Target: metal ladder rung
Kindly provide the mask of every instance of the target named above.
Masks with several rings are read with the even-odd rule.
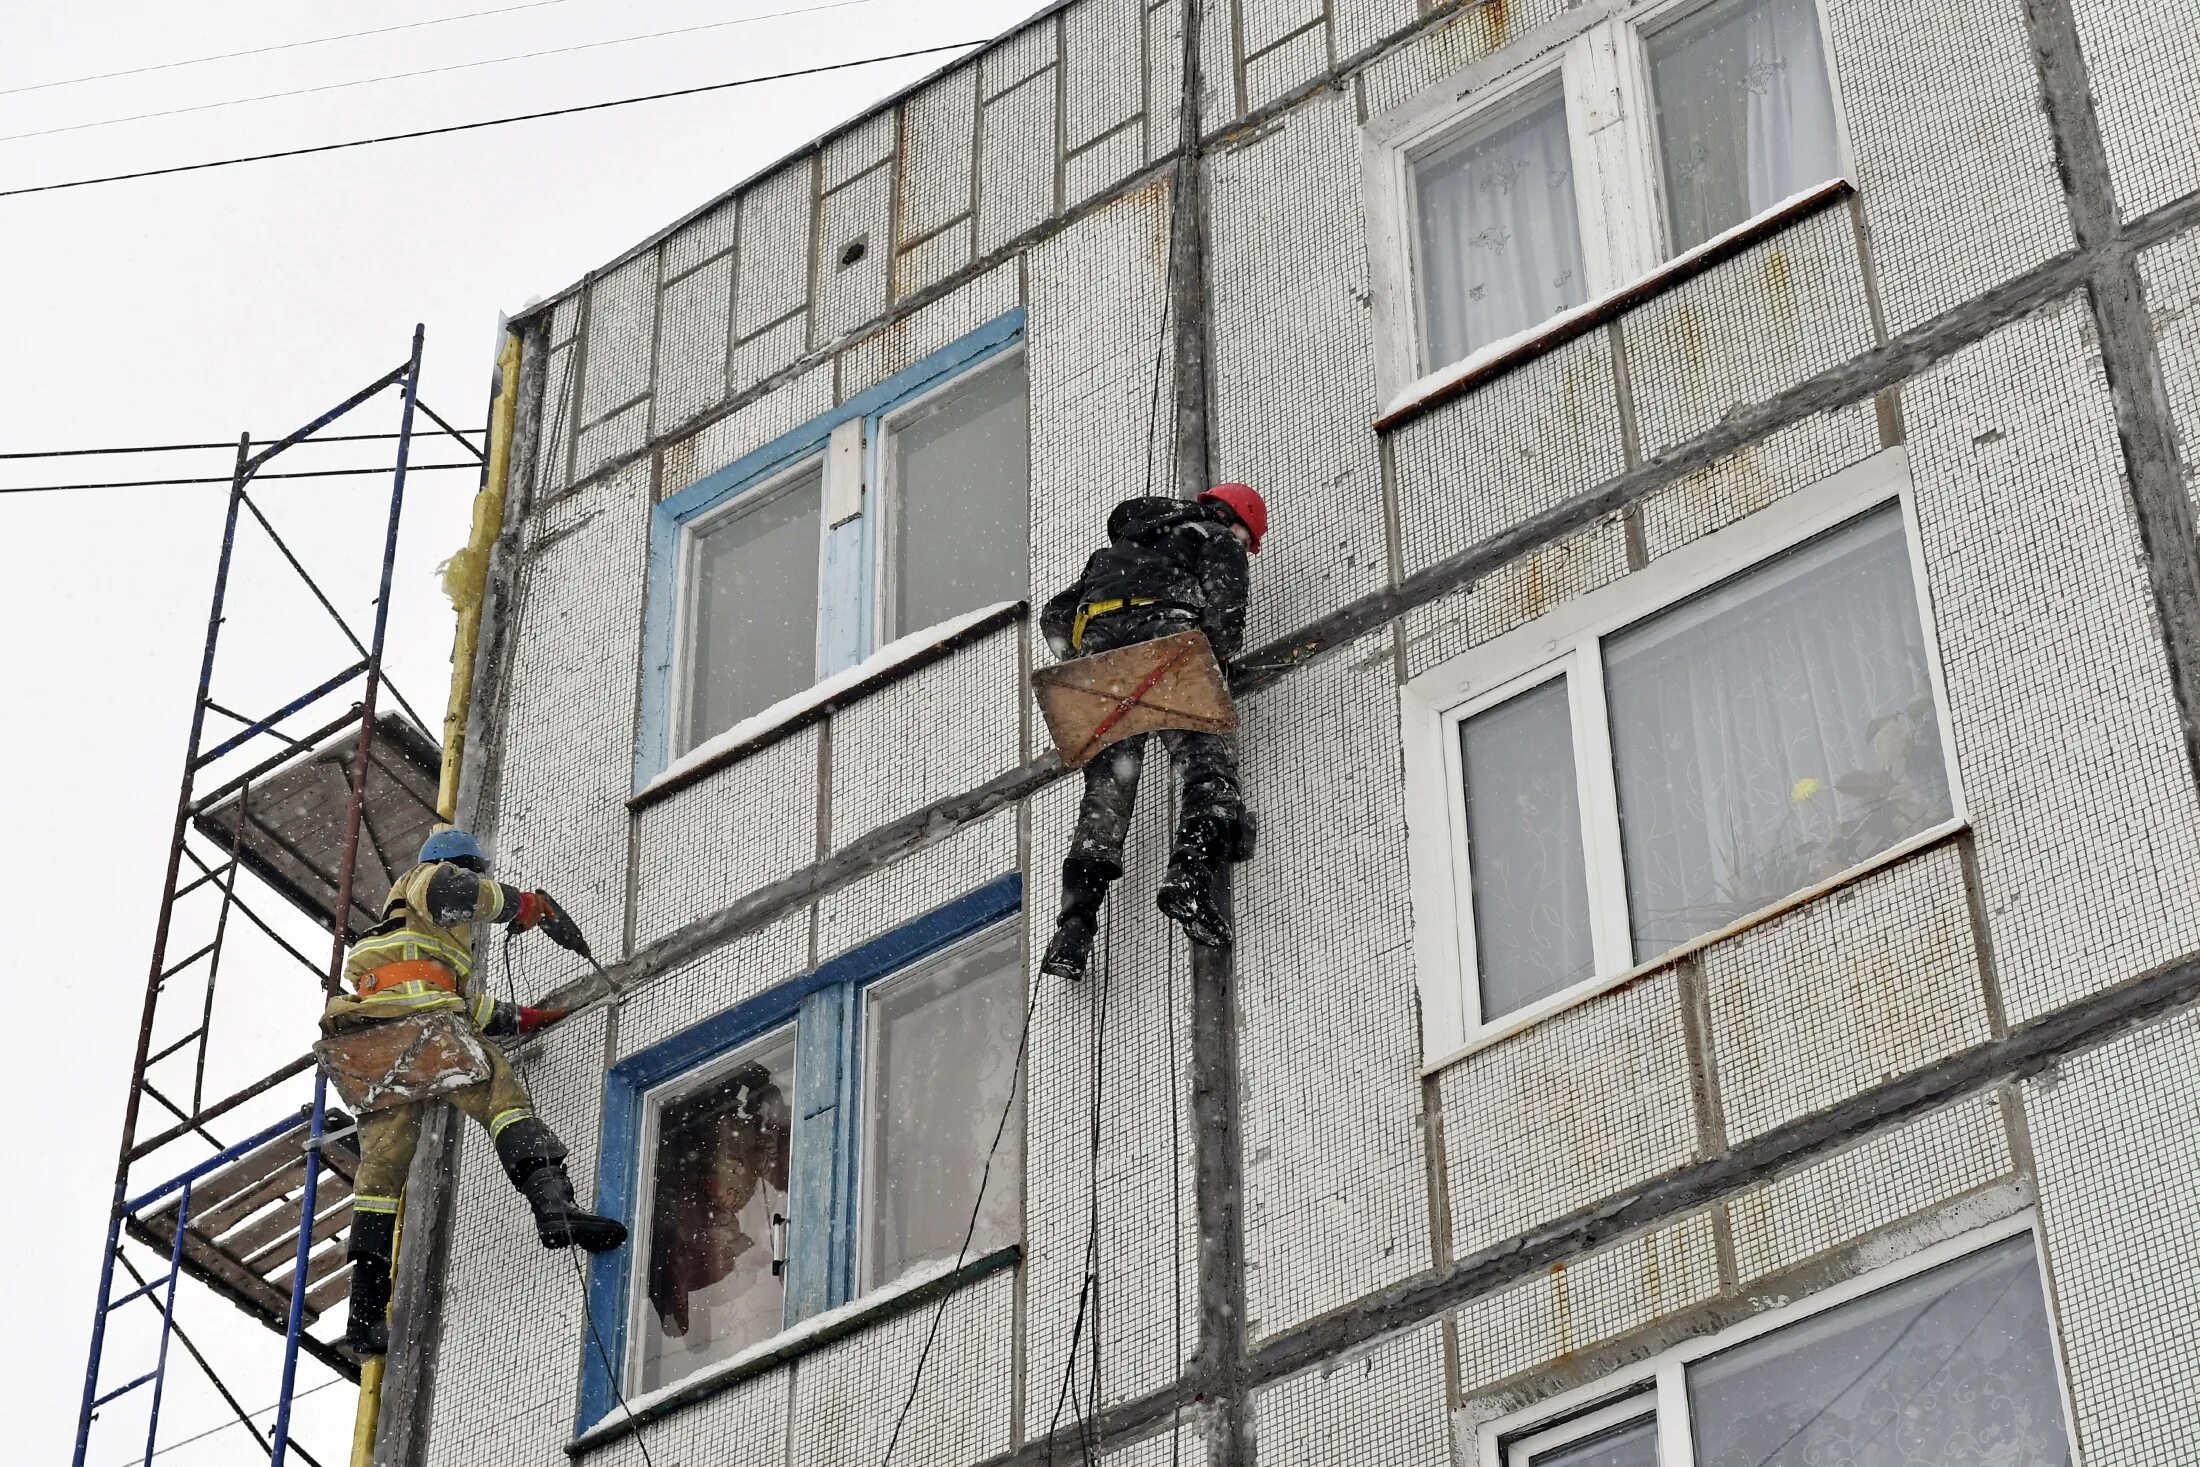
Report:
[[[92,1404],[95,1409],[140,1386],[152,1381],[160,1372],[156,1369],[147,1373],[112,1391],[95,1399]]]
[[[151,1293],[165,1284],[174,1276],[172,1272],[155,1278],[139,1288],[107,1304],[106,1309],[112,1311],[140,1297]]]

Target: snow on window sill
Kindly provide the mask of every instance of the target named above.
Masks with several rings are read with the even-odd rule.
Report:
[[[1377,432],[1387,432],[1625,314],[1650,299],[1708,271],[1797,222],[1847,197],[1855,188],[1847,179],[1837,178],[1798,193],[1660,265],[1633,282],[1553,316],[1528,329],[1483,346],[1466,357],[1418,379],[1395,396],[1374,422]]]
[[[1659,955],[1621,971],[1583,981],[1470,1030],[1463,1041],[1425,1060],[1420,1070],[1423,1078],[1431,1077],[1477,1053],[1595,999],[1670,968],[1693,955],[1720,944],[1966,834],[1970,828],[1968,817],[1959,815],[1910,836],[1855,865]]]
[[[1028,604],[1020,600],[991,605],[925,628],[879,647],[865,659],[744,719],[673,760],[627,801],[632,810],[648,805],[826,717],[841,708],[948,655],[1022,616]]]
[[[565,1444],[567,1454],[576,1458],[694,1403],[905,1312],[940,1299],[1021,1261],[1021,1244],[1009,1244],[956,1266],[950,1258],[924,1266],[845,1304],[813,1316],[717,1364],[651,1392],[626,1398],[624,1410],[617,1403],[600,1419]]]

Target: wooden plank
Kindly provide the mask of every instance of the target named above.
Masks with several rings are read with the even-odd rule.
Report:
[[[253,1255],[271,1244],[286,1246],[295,1238],[298,1229],[300,1196],[294,1194],[282,1204],[235,1232],[211,1240],[225,1253],[244,1261],[254,1273],[264,1273],[268,1265],[254,1266],[250,1260]],[[324,1177],[317,1194],[316,1209],[324,1217],[332,1208],[348,1203],[351,1196],[351,1187],[339,1178]]]
[[[192,1230],[218,1240],[224,1234],[276,1199],[295,1192],[302,1185],[305,1163],[303,1155],[298,1155],[291,1164],[250,1190],[213,1209],[201,1210],[194,1201]]]
[[[1078,769],[1109,744],[1157,730],[1171,728],[1222,733],[1237,728],[1237,717],[1224,676],[1203,633],[1189,631],[1063,662],[1034,672],[1031,680],[1049,729],[1066,765]]]
[[[307,1278],[309,1302],[313,1286],[343,1266],[347,1262],[346,1252],[347,1244],[342,1240],[321,1247],[309,1255]],[[283,1269],[282,1273],[271,1280],[274,1287],[287,1299],[291,1286],[291,1279],[295,1271],[294,1266]]]
[[[265,1276],[269,1271],[294,1259],[296,1250],[295,1222],[288,1234],[243,1260],[245,1268],[254,1273]],[[352,1209],[347,1198],[344,1205],[319,1214],[310,1233],[313,1243],[321,1243],[347,1228],[352,1218]],[[280,1279],[271,1280],[277,1288],[287,1292],[287,1268]]]
[[[287,1158],[298,1156],[300,1143],[296,1134],[279,1137],[192,1185],[192,1210],[195,1217],[250,1188],[280,1168]],[[176,1204],[173,1200],[160,1209],[159,1213],[173,1214]]]
[[[336,1303],[348,1299],[351,1277],[349,1267],[339,1269],[331,1268],[320,1282],[309,1287],[306,1307],[317,1314],[327,1313]],[[341,1249],[326,1250],[338,1264],[349,1264]],[[319,1269],[321,1255],[316,1255],[315,1270]],[[309,1281],[316,1275],[309,1271]]]

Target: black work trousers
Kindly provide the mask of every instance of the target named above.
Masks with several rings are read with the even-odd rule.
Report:
[[[1069,856],[1095,865],[1112,877],[1121,872],[1124,845],[1132,821],[1148,740],[1157,736],[1169,752],[1180,782],[1180,806],[1176,835],[1179,852],[1204,824],[1214,831],[1205,843],[1228,845],[1243,821],[1236,746],[1229,735],[1173,729],[1123,740],[1102,750],[1084,767],[1084,790]],[[1179,607],[1131,607],[1090,621],[1079,654],[1098,653],[1199,628],[1196,615]]]

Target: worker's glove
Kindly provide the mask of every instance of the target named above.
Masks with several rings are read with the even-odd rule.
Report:
[[[529,894],[540,910],[537,923],[545,934],[560,947],[585,957],[590,957],[590,949],[582,932],[569,915],[544,892],[538,890]]]
[[[538,1008],[523,1005],[519,1007],[517,1032],[522,1036],[530,1035],[566,1017],[570,1010],[559,1008]]]
[[[553,907],[545,896],[538,892],[527,892],[520,896],[518,910],[512,924],[515,929],[526,930],[535,927]]]

